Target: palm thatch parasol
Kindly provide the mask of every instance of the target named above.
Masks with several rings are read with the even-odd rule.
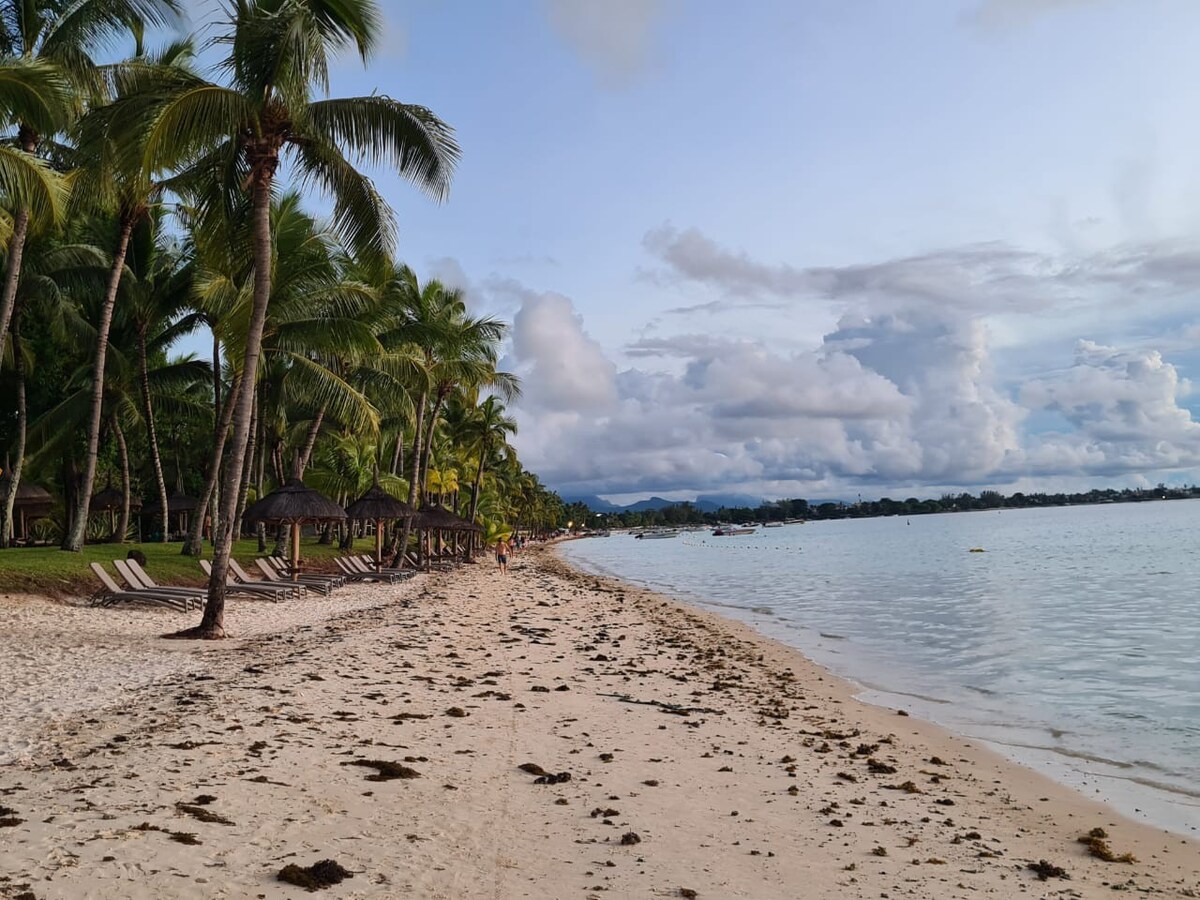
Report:
[[[482,531],[482,527],[455,514],[443,507],[434,505],[429,507],[424,507],[415,513],[413,521],[413,527],[437,530],[460,531]]]
[[[54,501],[52,495],[44,488],[34,483],[22,480],[18,484],[16,495],[13,501],[13,509],[17,516],[21,539],[28,538],[27,525],[29,520],[43,518],[50,513]],[[4,496],[11,480],[7,477],[0,478],[0,496]]]
[[[99,511],[108,511],[122,508],[124,499],[123,492],[111,487],[109,487],[93,495],[88,509]],[[130,508],[136,510],[142,508],[142,501],[138,498],[131,495],[130,500]]]
[[[376,521],[376,566],[382,566],[382,523],[386,520],[405,519],[414,516],[414,510],[407,504],[387,494],[376,480],[371,488],[361,497],[345,509],[349,519],[372,520]]]
[[[168,497],[168,514],[179,513],[181,530],[186,531],[190,517],[190,513],[197,509],[199,502],[196,498],[184,494],[180,492],[176,492]],[[160,501],[153,501],[142,506],[141,514],[152,519],[162,513]],[[164,530],[169,532],[169,514],[163,517]]]
[[[285,484],[248,507],[243,518],[250,522],[280,523],[293,525],[291,560],[294,578],[298,576],[300,533],[300,527],[305,522],[339,521],[347,518],[347,511],[315,490],[305,486],[299,478],[292,478]]]

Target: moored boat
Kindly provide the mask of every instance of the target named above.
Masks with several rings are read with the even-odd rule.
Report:
[[[634,536],[638,539],[662,539],[677,538],[679,531],[670,530],[668,531],[658,531],[644,532]]]
[[[730,536],[751,534],[755,533],[756,528],[748,527],[730,527],[728,528],[717,528],[712,533],[713,536]]]

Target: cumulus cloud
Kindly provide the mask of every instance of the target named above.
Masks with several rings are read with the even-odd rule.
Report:
[[[1115,474],[1200,466],[1200,425],[1179,401],[1191,392],[1191,384],[1155,350],[1123,350],[1084,340],[1077,345],[1074,363],[1065,373],[1027,383],[1021,390],[1021,402],[1032,409],[1046,409],[1060,414],[1073,429],[1039,435],[1029,453],[1031,464],[1037,468],[1077,469],[1097,474]]]
[[[814,496],[906,490],[1065,483],[1200,467],[1200,426],[1182,404],[1191,387],[1156,350],[1079,342],[1072,364],[1017,385],[1006,384],[994,370],[990,324],[998,312],[1027,323],[1062,304],[1120,302],[1184,292],[1200,273],[1200,255],[1190,246],[1164,244],[1117,248],[1066,259],[991,243],[839,268],[764,263],[745,253],[726,250],[700,233],[659,228],[647,242],[673,277],[710,285],[730,297],[775,296],[787,302],[818,296],[840,308],[840,317],[816,345],[784,353],[774,335],[749,340],[695,330],[676,335],[644,334],[621,349],[630,366],[621,370],[588,335],[569,298],[512,287],[520,302],[512,352],[530,383],[519,410],[521,457],[552,485],[567,492],[618,494],[735,490],[767,496]]]
[[[657,30],[666,17],[670,0],[543,0],[543,5],[552,28],[576,50],[587,63],[595,68],[602,81],[611,85],[621,85],[643,71],[651,58],[654,38]]]
[[[616,398],[615,367],[605,356],[599,345],[584,332],[581,320],[568,297],[551,292],[543,293],[521,289],[522,303],[513,321],[512,338],[512,355],[515,367],[524,380],[525,408],[543,412],[575,414],[601,412],[614,404]]]

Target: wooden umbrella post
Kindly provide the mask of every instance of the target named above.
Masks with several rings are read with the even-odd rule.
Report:
[[[382,568],[382,526],[384,519],[376,519],[376,556],[375,560],[377,569]]]
[[[292,526],[293,530],[292,537],[292,581],[298,581],[300,556],[300,531],[303,520],[296,520]]]

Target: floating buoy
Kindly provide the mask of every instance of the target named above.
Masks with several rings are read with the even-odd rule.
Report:
[[[969,550],[970,553],[981,553],[985,552],[984,548],[976,547]]]

